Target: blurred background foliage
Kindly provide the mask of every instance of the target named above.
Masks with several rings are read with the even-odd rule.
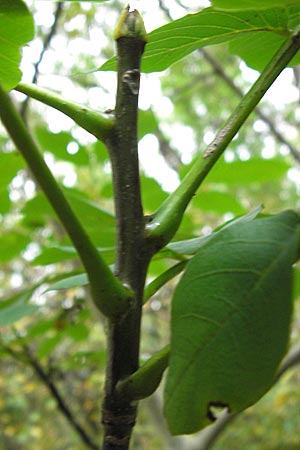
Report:
[[[52,283],[64,277],[82,273],[76,254],[44,196],[35,185],[24,163],[1,128],[0,181],[0,278],[1,314],[0,347],[0,449],[17,450],[76,450],[90,448],[101,432],[100,414],[105,364],[105,332],[102,320],[89,302],[86,286],[60,291],[47,290]],[[197,152],[204,149],[257,75],[238,59],[226,51],[226,46],[215,46],[191,54],[161,74],[143,75],[141,87],[141,111],[139,125],[142,188],[145,211],[149,214],[154,211],[184,175]],[[300,207],[299,88],[299,72],[297,67],[285,71],[277,85],[254,112],[194,198],[174,240],[185,239],[205,235],[221,224],[262,204],[266,213],[275,213],[283,209]],[[124,6],[122,1],[112,0],[101,5],[75,2],[64,4],[27,0],[36,22],[36,38],[24,51],[22,67],[25,81],[38,78],[38,84],[62,93],[66,97],[103,111],[114,106],[115,74],[94,72],[114,51],[112,31],[117,16]],[[46,160],[60,181],[69,200],[95,243],[109,264],[114,262],[114,224],[110,162],[105,148],[61,114],[17,94],[20,110],[44,152]],[[218,450],[261,450],[300,450],[299,426],[300,418],[299,368],[288,371],[268,394],[229,425],[212,447]],[[203,450],[201,436],[170,438],[161,411],[161,397],[159,392],[141,403],[139,419],[133,443],[133,450],[162,449]],[[164,287],[146,305],[143,319],[142,360],[146,359],[169,340],[168,320],[174,279]],[[186,0],[152,1],[144,12],[146,27],[155,28],[175,17],[202,8],[207,2],[195,1],[192,9]],[[295,317],[291,342],[299,340],[299,267],[295,267]],[[172,260],[157,258],[150,264],[149,281],[173,264]]]

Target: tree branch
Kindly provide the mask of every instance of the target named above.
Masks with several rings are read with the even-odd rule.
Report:
[[[27,346],[23,345],[24,351],[27,357],[28,362],[38,377],[46,387],[52,396],[56,401],[58,408],[67,420],[71,426],[76,432],[79,436],[82,442],[89,448],[93,450],[100,450],[100,447],[96,444],[78,421],[73,413],[61,395],[55,383],[47,373],[37,359],[33,355],[31,351]]]
[[[140,75],[140,64],[142,55],[147,38],[142,19],[137,10],[130,11],[128,5],[122,13],[114,35],[117,43],[118,79],[114,129],[106,141],[112,164],[114,193],[116,217],[116,232],[117,236],[115,272],[121,281],[129,286],[134,295],[134,300],[123,319],[119,321],[109,321],[107,334],[108,344],[105,396],[103,407],[104,441],[102,450],[127,450],[136,416],[136,404],[118,392],[116,388],[118,382],[137,370],[139,365],[139,351],[141,312],[143,301],[143,291],[147,267],[150,256],[146,253],[144,231],[145,230],[140,188],[137,142],[138,99]]]
[[[147,285],[144,291],[144,298],[143,303],[146,303],[148,300],[150,298],[163,286],[170,280],[183,271],[185,267],[189,260],[187,259],[182,261],[181,261],[170,268],[164,272]]]
[[[21,347],[24,351],[17,351],[6,345],[0,340],[0,345],[3,350],[14,359],[20,363],[29,365],[40,380],[46,387],[52,396],[56,401],[58,408],[69,423],[75,430],[84,444],[93,450],[100,450],[100,448],[96,445],[88,434],[78,422],[72,412],[63,398],[54,382],[34,356],[28,346],[21,342]],[[18,336],[16,332],[17,338]]]
[[[202,155],[198,158],[177,189],[170,195],[153,216],[153,220],[148,225],[148,239],[152,243],[153,251],[157,251],[169,242],[179,227],[183,215],[192,197],[207,175],[251,113],[278,76],[297,52],[300,47],[300,32],[297,31],[289,37],[277,52],[251,88],[217,134],[213,141],[206,149]]]
[[[65,99],[60,96],[45,89],[37,86],[33,84],[19,83],[15,90],[22,93],[62,112],[75,121],[80,126],[92,134],[101,141],[104,141],[108,136],[113,128],[114,120],[109,114],[102,114],[84,106]]]
[[[276,127],[274,123],[259,107],[255,107],[255,111],[258,117],[267,125],[277,141],[282,144],[286,146],[291,154],[298,163],[300,162],[300,153],[296,149],[283,135]],[[205,59],[212,67],[214,71],[232,90],[234,92],[241,98],[243,98],[243,92],[225,72],[221,66],[215,58],[208,52],[204,49],[197,50],[202,54]]]
[[[130,297],[128,289],[123,286],[112,273],[92,243],[78,219],[71,208],[63,193],[45,162],[35,142],[29,133],[19,114],[8,95],[0,88],[0,117],[9,134],[26,161],[36,180],[42,189],[71,239],[87,272],[90,284],[93,299],[95,304],[102,313],[108,316],[118,316],[126,310],[130,301]]]
[[[170,346],[167,345],[148,359],[148,361],[129,377],[120,381],[117,387],[119,394],[133,400],[138,400],[146,398],[155,392],[161,381],[164,372],[168,365],[169,360]]]

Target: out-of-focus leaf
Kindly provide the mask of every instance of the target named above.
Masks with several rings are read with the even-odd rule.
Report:
[[[44,265],[53,264],[71,259],[75,259],[79,257],[74,247],[70,246],[64,246],[54,245],[50,247],[43,247],[40,254],[35,257],[32,261],[32,265]]]
[[[105,248],[114,246],[115,238],[115,223],[114,216],[80,193],[69,189],[64,191],[74,211],[77,215],[80,221],[86,230],[94,244],[98,247],[103,247]]]
[[[10,298],[0,302],[0,326],[6,326],[11,325],[21,319],[25,317],[33,314],[38,308],[38,306],[33,304],[28,303],[32,295],[33,289],[29,289],[17,294]]]
[[[156,210],[159,206],[166,198],[167,194],[161,187],[157,181],[152,178],[149,178],[142,175],[141,179],[142,195],[143,205],[147,213],[150,213]]]
[[[34,36],[34,26],[33,19],[25,3],[20,0],[0,0],[0,15],[1,19],[0,34],[0,83],[5,90],[9,91],[17,85],[21,77],[21,71],[19,70],[19,66],[21,58],[21,47],[30,41]]]
[[[50,247],[43,247],[40,254],[35,257],[32,261],[32,265],[44,265],[53,264],[72,259],[77,259],[78,255],[76,250],[73,246],[61,245],[54,245]],[[115,249],[114,247],[101,248],[97,247],[98,251],[105,260],[109,264],[113,263],[114,259]]]
[[[66,335],[75,341],[81,341],[87,339],[89,335],[89,330],[87,326],[83,323],[77,322],[79,323],[70,323],[65,327],[64,332]]]
[[[149,72],[161,71],[167,68],[172,64],[195,50],[210,45],[219,44],[232,41],[246,35],[251,39],[255,34],[259,33],[264,35],[269,39],[272,44],[267,46],[277,49],[289,34],[289,9],[276,7],[271,9],[236,10],[228,11],[211,8],[207,8],[195,14],[189,14],[162,27],[155,30],[149,34],[149,41],[146,48],[142,64],[142,72]],[[269,61],[273,53],[260,55],[265,50],[260,47],[259,57],[261,65]],[[99,69],[104,70],[115,70],[115,59],[110,59]]]
[[[35,133],[37,140],[38,140],[43,151],[50,151],[58,159],[70,162],[77,165],[86,165],[90,162],[85,148],[78,143],[74,138],[71,133],[64,131],[57,133],[51,133],[48,129],[39,127],[35,129]]]
[[[113,247],[115,238],[114,217],[108,212],[100,207],[83,194],[81,192],[70,189],[64,189],[64,192],[71,205],[71,206],[93,242],[98,247]],[[35,228],[38,226],[43,226],[48,217],[56,217],[55,213],[43,194],[39,192],[34,198],[27,202],[22,211],[24,217],[23,222],[26,225]]]
[[[34,338],[41,336],[49,331],[53,329],[55,323],[55,319],[50,319],[52,320],[41,320],[33,324],[27,331],[27,339]]]
[[[0,263],[11,261],[15,257],[19,256],[23,249],[24,250],[26,246],[30,241],[30,237],[20,233],[11,231],[12,232],[5,232],[1,234],[0,239]]]
[[[234,214],[241,214],[245,211],[242,205],[237,201],[235,197],[227,193],[216,191],[211,190],[209,191],[202,191],[195,195],[192,200],[192,206],[204,211],[211,211],[216,212],[220,214],[224,214],[230,212]]]
[[[0,152],[0,187],[4,187],[8,185],[17,174],[19,171],[25,167],[24,161],[20,154],[16,152],[12,152],[6,153]]]
[[[0,188],[0,199],[1,197],[0,206],[0,214],[4,215],[5,214],[10,210],[11,202],[9,195],[8,189],[6,188]]]
[[[158,123],[156,118],[152,110],[150,109],[145,111],[140,109],[139,113],[138,130],[138,138],[140,139],[147,134],[152,133],[154,133],[158,128]]]
[[[62,332],[58,332],[52,336],[48,338],[44,338],[39,347],[37,353],[38,357],[41,358],[45,357],[51,353],[60,343],[64,337],[64,333]]]
[[[287,349],[292,311],[292,265],[300,256],[300,216],[291,210],[274,216],[236,224],[221,231],[206,243],[189,263],[176,289],[172,307],[171,329],[172,335],[169,368],[165,392],[165,412],[171,432],[175,434],[194,433],[210,423],[214,418],[213,407],[226,407],[233,413],[241,411],[256,402],[273,384],[278,366]]]
[[[58,282],[51,285],[45,292],[56,290],[67,289],[75,287],[80,287],[88,284],[88,278],[86,273],[81,274],[70,277],[68,277],[59,281]]]
[[[252,158],[244,162],[240,160],[226,163],[224,159],[221,160],[215,165],[214,170],[210,171],[206,179],[206,183],[218,184],[247,185],[257,183],[264,183],[273,182],[281,179],[286,176],[287,172],[292,166],[283,158],[264,159],[258,158]]]

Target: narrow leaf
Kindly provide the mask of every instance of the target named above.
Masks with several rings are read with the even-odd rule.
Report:
[[[211,239],[220,231],[220,227],[212,233],[206,236],[174,242],[172,242],[165,247],[178,255],[193,255],[205,244]],[[259,206],[252,211],[244,215],[238,217],[222,225],[221,228],[223,230],[228,227],[230,227],[238,223],[244,223],[254,220],[262,210],[262,206]],[[164,248],[161,253],[165,252]]]
[[[34,288],[24,291],[0,303],[0,326],[6,326],[11,325],[16,322],[22,318],[30,315],[34,313],[38,308],[38,306],[33,304],[28,303],[34,289]]]
[[[80,287],[88,284],[88,278],[86,273],[82,273],[84,274],[81,274],[65,278],[51,285],[45,292],[56,290],[67,289],[75,287]]]
[[[244,223],[238,223],[221,231],[206,243],[188,265],[175,293],[172,307],[170,364],[165,391],[165,412],[172,435],[194,433],[209,424],[214,418],[213,407],[225,407],[233,413],[241,411],[254,403],[272,386],[277,368],[286,351],[288,342],[292,309],[292,284],[293,276],[292,265],[300,256],[300,217],[290,210],[277,215]]]

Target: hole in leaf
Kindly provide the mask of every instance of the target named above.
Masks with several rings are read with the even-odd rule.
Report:
[[[225,409],[228,414],[230,412],[230,408],[229,405],[220,401],[213,401],[209,403],[207,411],[207,416],[209,420],[213,422],[217,420],[224,411]]]

